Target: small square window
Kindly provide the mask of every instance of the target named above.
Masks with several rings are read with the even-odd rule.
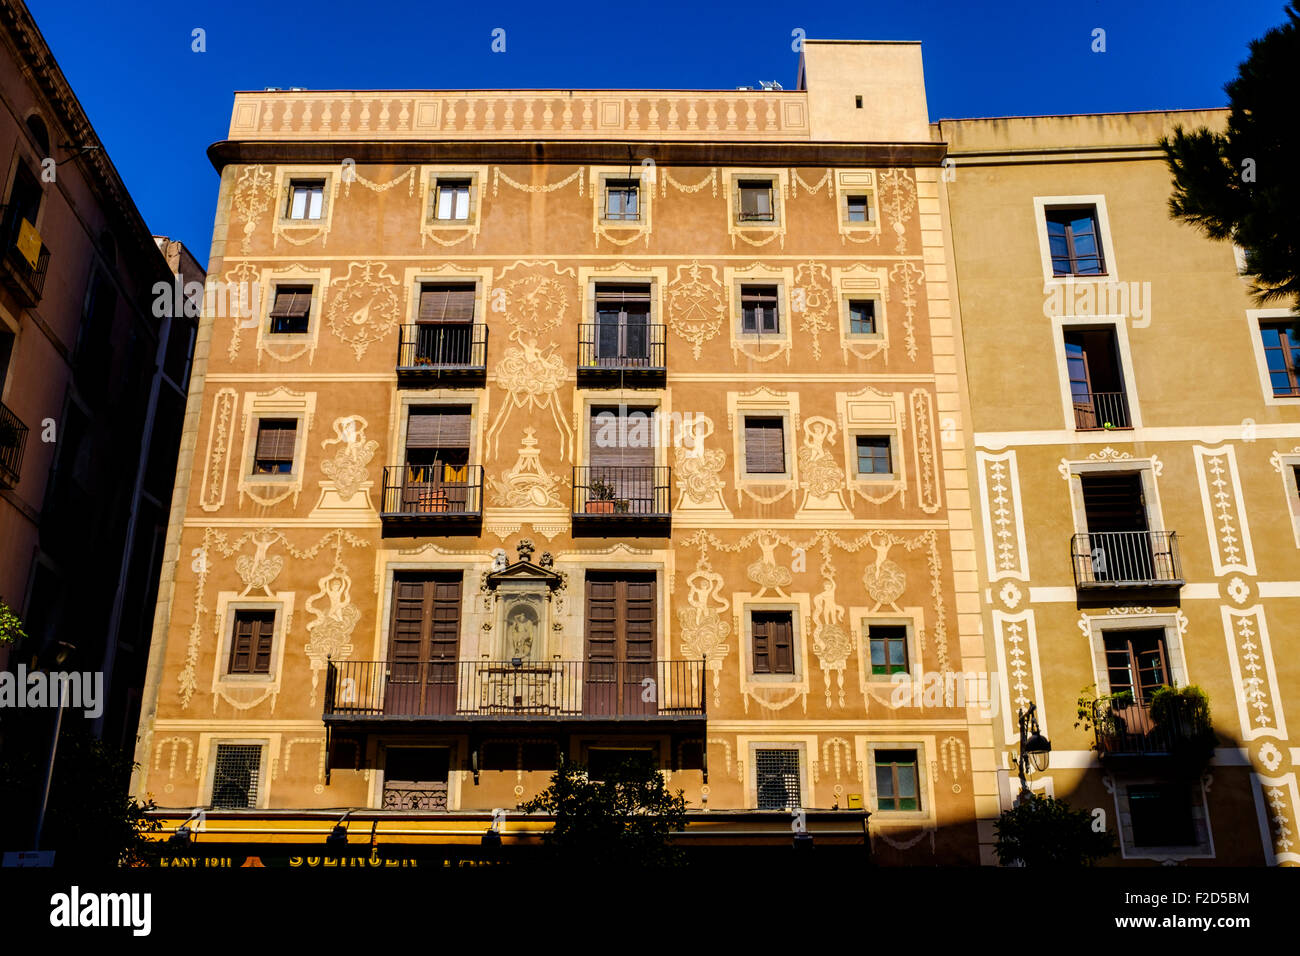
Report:
[[[780,417],[746,416],[744,421],[745,471],[749,474],[784,474],[786,470],[784,443],[784,420]]]
[[[239,610],[235,612],[228,670],[229,674],[269,674],[276,612],[259,610]]]
[[[274,334],[303,334],[309,332],[309,318],[313,291],[311,286],[277,286],[275,290],[275,298],[270,314],[270,324],[269,333]]]
[[[873,335],[877,333],[876,314],[876,301],[872,299],[857,299],[848,301],[849,333],[853,335]]]
[[[1274,397],[1300,397],[1300,322],[1267,322],[1260,325],[1260,332],[1263,344],[1266,366]]]
[[[243,809],[256,807],[258,803],[260,769],[262,749],[261,745],[219,744],[216,749],[213,778],[211,806],[218,809]]]
[[[857,473],[859,477],[891,477],[893,472],[891,440],[889,436],[859,435],[855,438],[857,457]]]
[[[738,182],[739,202],[738,218],[742,222],[771,222],[775,221],[773,194],[773,184],[771,180],[742,180]]]
[[[288,474],[292,472],[297,436],[297,421],[292,419],[261,419],[258,424],[253,469],[254,475],[269,475]]]
[[[751,637],[753,674],[776,674],[795,675],[793,616],[791,611],[751,612]]]
[[[1127,790],[1133,845],[1139,847],[1168,847],[1197,845],[1198,841],[1188,788],[1179,784],[1153,784],[1138,786],[1130,786]]]
[[[756,777],[757,807],[761,810],[777,810],[801,807],[800,763],[798,749],[780,749],[759,749],[754,752]]]
[[[754,334],[780,334],[780,325],[778,294],[778,287],[769,285],[746,285],[741,287],[741,329],[743,333]]]
[[[639,184],[637,180],[607,180],[606,186],[605,220],[639,221]]]
[[[921,811],[919,786],[917,752],[913,750],[880,750],[875,752],[875,762],[877,809],[881,811]]]
[[[467,221],[469,217],[469,208],[471,181],[467,179],[440,179],[436,181],[434,208],[434,219],[441,221]]]
[[[848,222],[865,224],[875,222],[875,214],[870,202],[870,198],[866,193],[846,196],[846,214]]]
[[[292,220],[318,220],[322,218],[324,189],[324,180],[293,180],[290,185],[288,205],[285,216]]]
[[[1096,206],[1049,209],[1045,213],[1049,247],[1054,275],[1104,275],[1106,271],[1102,253]]]
[[[907,629],[905,625],[873,625],[868,626],[868,637],[871,674],[875,676],[887,676],[897,673],[906,673],[908,668]]]

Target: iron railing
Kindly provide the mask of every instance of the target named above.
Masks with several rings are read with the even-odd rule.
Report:
[[[1108,698],[1093,701],[1093,726],[1097,751],[1102,757],[1153,756],[1174,755],[1184,753],[1214,733],[1208,724],[1187,714],[1173,713],[1158,724],[1152,718],[1149,702],[1129,700],[1127,703]]]
[[[400,326],[397,369],[406,373],[427,373],[431,375],[446,372],[486,372],[488,328],[484,323],[450,323],[446,324],[420,323]]]
[[[573,516],[603,518],[667,518],[670,514],[671,467],[667,466],[578,466],[573,469]]]
[[[511,660],[381,661],[341,661],[328,663],[324,716],[342,718],[416,717],[482,719],[540,718],[586,719],[633,718],[675,719],[705,716],[705,662],[701,660],[618,660]]]
[[[1073,398],[1076,429],[1081,431],[1092,430],[1131,429],[1132,423],[1127,396],[1125,392],[1094,392],[1077,394]]]
[[[1176,533],[1172,531],[1114,531],[1077,534],[1072,537],[1072,561],[1076,587],[1179,586],[1183,585]]]
[[[630,371],[661,372],[666,371],[667,326],[662,324],[609,323],[605,324],[583,324],[579,325],[578,356],[578,371]]]
[[[481,515],[482,503],[483,468],[479,465],[464,465],[454,466],[438,464],[429,466],[390,465],[384,468],[381,516],[385,518],[410,518],[417,519],[463,518]]]
[[[400,811],[447,810],[447,784],[434,781],[422,786],[408,786],[400,782],[392,783],[385,781],[382,803],[382,809]]]
[[[51,251],[42,242],[34,267],[18,249],[18,242],[24,217],[15,205],[0,205],[0,273],[9,289],[29,307],[34,306],[41,300]]]
[[[6,406],[0,403],[0,486],[13,488],[17,485],[21,475],[21,469],[29,428]]]

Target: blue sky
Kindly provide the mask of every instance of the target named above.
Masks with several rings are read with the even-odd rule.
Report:
[[[796,27],[812,38],[922,40],[930,118],[1224,106],[1223,86],[1247,54],[1247,43],[1284,19],[1284,0],[1180,0],[1079,0],[1073,3],[912,0],[890,3],[835,0],[814,5],[716,1],[603,4],[545,3],[446,5],[424,2],[325,0],[310,4],[239,0],[218,3],[80,0],[28,0],[28,5],[152,231],[182,239],[202,262],[207,260],[218,181],[204,151],[227,132],[233,91],[271,86],[317,89],[606,88],[732,88],[773,79],[792,89],[797,61],[790,39]],[[506,53],[491,53],[491,32],[506,29]],[[206,53],[191,52],[191,30],[206,30]],[[1106,30],[1106,53],[1092,53],[1092,30]]]

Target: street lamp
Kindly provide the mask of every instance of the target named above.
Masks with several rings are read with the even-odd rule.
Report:
[[[34,849],[39,851],[52,785],[58,744],[63,714],[65,682],[53,678],[51,673],[51,683],[54,688],[54,700],[56,707],[56,712],[34,838]],[[73,644],[61,640],[55,642],[54,663],[61,666],[76,650]],[[49,675],[51,670],[47,665],[46,670]]]
[[[348,818],[354,810],[348,809],[335,825],[325,841],[327,849],[335,851],[346,850],[348,843],[348,832],[347,828]]]
[[[1047,769],[1049,762],[1051,747],[1050,741],[1041,734],[1036,714],[1036,704],[1031,702],[1026,710],[1018,711],[1019,735],[1019,752],[1017,758],[1017,765],[1021,790],[1018,799],[1023,799],[1028,791],[1026,776],[1029,769],[1040,773]]]

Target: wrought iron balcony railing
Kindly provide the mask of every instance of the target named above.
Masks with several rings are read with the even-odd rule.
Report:
[[[437,524],[481,518],[482,502],[483,468],[478,465],[449,465],[438,463],[426,466],[397,465],[384,467],[381,518],[386,521],[404,521]]]
[[[1081,431],[1094,430],[1129,429],[1133,427],[1126,392],[1093,392],[1074,395],[1074,410],[1076,429]]]
[[[1150,704],[1145,701],[1102,699],[1093,702],[1093,726],[1097,752],[1102,757],[1177,756],[1194,752],[1198,746],[1213,748],[1213,730],[1209,725],[1190,716],[1175,712],[1159,724],[1152,719]]]
[[[19,249],[19,239],[24,219],[17,207],[7,204],[0,206],[0,279],[26,307],[33,307],[41,300],[50,258],[50,250],[41,242],[34,265]]]
[[[28,432],[28,427],[6,406],[0,403],[0,487],[16,487],[21,476],[21,469]]]
[[[1076,588],[1137,587],[1181,587],[1183,583],[1176,533],[1172,531],[1116,531],[1075,534],[1072,539],[1072,562]]]
[[[671,466],[576,466],[573,470],[573,516],[575,520],[615,521],[624,520],[667,520],[670,516]]]
[[[578,372],[586,376],[594,376],[603,373],[621,373],[625,376],[661,376],[666,373],[667,327],[662,324],[583,324],[579,326],[578,353]]]
[[[586,720],[630,719],[668,721],[705,717],[705,662],[701,660],[621,660],[512,660],[380,661],[329,662],[323,716],[334,721],[424,718],[435,721],[462,722],[552,720],[579,722]]]
[[[423,323],[402,325],[400,329],[397,364],[398,382],[409,383],[433,380],[473,379],[486,377],[488,328],[484,323]]]

